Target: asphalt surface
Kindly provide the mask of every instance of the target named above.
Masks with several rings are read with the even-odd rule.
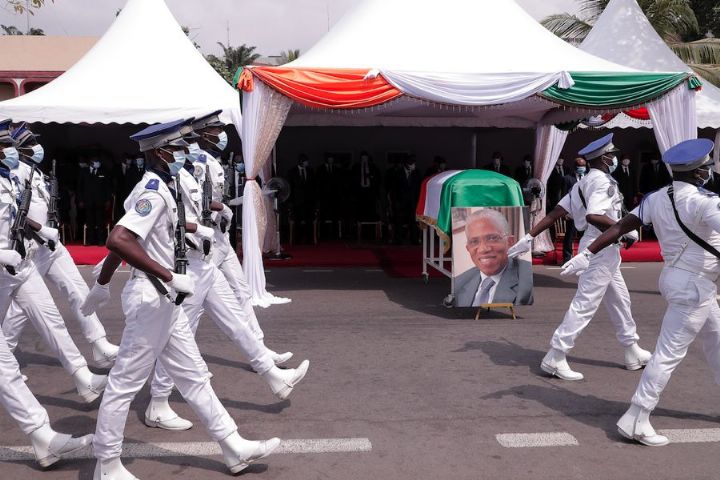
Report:
[[[539,369],[540,362],[574,292],[575,279],[560,278],[558,269],[535,267],[535,306],[519,308],[517,321],[498,311],[475,321],[472,309],[446,309],[440,305],[449,288],[449,280],[395,279],[373,269],[302,269],[270,268],[267,277],[272,292],[294,299],[291,304],[257,310],[269,346],[278,351],[293,350],[292,367],[307,357],[311,362],[309,373],[287,401],[277,401],[230,342],[208,318],[202,321],[197,338],[213,376],[213,386],[246,437],[296,439],[367,438],[373,446],[370,452],[277,454],[250,467],[241,477],[256,479],[485,479],[635,479],[717,479],[717,443],[678,443],[654,449],[623,441],[614,424],[627,407],[641,373],[622,369],[622,350],[602,309],[580,338],[570,357],[571,366],[585,374],[585,381],[570,383],[546,377]],[[30,327],[24,335],[17,355],[32,391],[48,410],[55,429],[80,435],[94,431],[97,403],[86,407],[75,393],[72,382]],[[671,380],[652,419],[657,429],[718,428],[718,392],[697,341]],[[665,305],[656,288],[660,264],[629,264],[622,270],[630,289],[642,346],[653,349]],[[219,455],[124,459],[126,466],[141,479],[222,479],[229,475]],[[145,427],[140,421],[150,394],[146,385],[133,403],[126,430],[127,442],[209,442],[209,437],[178,393],[171,398],[175,411],[197,423],[189,432],[168,432]],[[66,460],[44,473],[31,461],[0,462],[0,479],[91,479],[94,460]],[[497,434],[564,432],[576,440],[575,445],[532,448],[506,448],[498,441]],[[118,342],[124,325],[118,295],[127,274],[117,275],[112,288],[115,298],[100,314],[112,341]],[[30,445],[28,440],[4,411],[0,413],[1,445]],[[71,320],[68,326],[83,353],[91,353]],[[67,314],[67,304],[59,300],[61,311]]]

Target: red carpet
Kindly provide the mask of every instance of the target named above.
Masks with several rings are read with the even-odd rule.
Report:
[[[359,245],[342,242],[329,242],[318,245],[296,246],[289,247],[283,251],[291,256],[291,259],[277,261],[265,259],[266,268],[291,267],[324,268],[353,267],[381,268],[392,277],[419,278],[422,272],[422,250],[420,246]],[[662,261],[658,241],[644,241],[636,244],[629,250],[621,250],[624,262],[655,262]],[[68,249],[78,265],[95,265],[108,253],[105,247],[93,246],[67,245]],[[533,264],[557,265],[562,256],[562,249],[559,245],[555,252],[550,252],[543,257],[533,259]],[[442,277],[441,273],[429,268],[431,277]]]

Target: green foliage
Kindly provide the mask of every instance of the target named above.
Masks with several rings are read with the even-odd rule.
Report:
[[[715,37],[720,37],[720,3],[716,0],[689,0],[698,20],[699,28],[696,35],[686,37],[685,40],[688,41],[704,38],[708,32]]]
[[[232,85],[235,72],[241,67],[252,63],[262,55],[254,53],[256,46],[248,46],[244,44],[237,47],[227,46],[218,41],[223,50],[223,55],[220,57],[213,55],[207,55],[206,60],[217,72],[221,76]]]
[[[5,0],[7,6],[14,10],[16,13],[21,14],[27,12],[28,10],[30,14],[34,14],[33,10],[41,7],[45,5],[45,0],[30,0],[29,5],[27,4],[25,0]],[[49,1],[54,2],[54,0]]]
[[[28,35],[43,36],[45,35],[43,30],[38,28],[32,28],[26,33],[23,32],[16,27],[12,26],[0,25],[0,28],[4,31],[3,35]]]
[[[283,65],[291,62],[299,58],[300,54],[300,49],[295,49],[293,50],[289,50],[281,52],[278,65]]]

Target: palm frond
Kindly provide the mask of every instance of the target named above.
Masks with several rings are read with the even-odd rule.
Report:
[[[698,22],[689,0],[641,0],[639,3],[649,21],[660,36],[667,41],[678,41],[682,36],[695,33],[699,30]]]
[[[716,39],[708,39],[685,43],[673,43],[669,44],[670,47],[677,56],[687,64],[720,64],[720,40]]]
[[[541,21],[542,25],[556,35],[566,40],[573,40],[578,41],[584,39],[592,28],[591,24],[577,16],[565,13],[548,16]]]
[[[705,81],[709,82],[718,87],[720,87],[720,65],[699,65],[691,64],[690,67]]]

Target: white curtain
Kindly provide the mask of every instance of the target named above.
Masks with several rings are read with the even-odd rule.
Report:
[[[494,105],[519,101],[536,94],[556,84],[561,88],[566,89],[573,86],[574,82],[568,72],[534,74],[533,73],[473,74],[416,72],[406,72],[381,70],[380,72],[387,81],[404,93],[413,97],[435,102],[459,105],[479,106],[484,105]]]
[[[653,124],[653,129],[661,154],[671,147],[682,141],[697,138],[697,121],[695,99],[696,92],[688,88],[687,82],[682,82],[678,87],[658,100],[648,103],[647,107]]]
[[[713,153],[713,157],[715,165],[715,173],[720,175],[720,128],[716,132],[715,141],[715,147]]]
[[[279,303],[288,303],[289,299],[276,297],[266,291],[266,285],[261,247],[267,221],[267,214],[261,191],[255,179],[268,161],[270,153],[281,130],[293,101],[260,82],[255,80],[253,91],[243,93],[242,131],[243,151],[248,180],[245,185],[243,197],[243,216],[242,220],[243,232],[243,266],[252,294],[253,305],[264,307]]]
[[[267,222],[263,241],[261,246],[262,248],[262,252],[273,252],[277,250],[278,243],[277,240],[277,217],[275,213],[275,206],[274,199],[267,195],[263,195],[263,199],[265,206]],[[262,180],[264,185],[272,178],[273,158],[272,153],[269,158],[265,163],[260,173],[260,177]]]
[[[552,125],[539,125],[536,131],[536,137],[534,157],[534,167],[535,177],[539,179],[545,186],[562,151],[569,132],[561,130]],[[535,238],[533,245],[533,252],[548,252],[554,250],[554,247],[549,232],[546,230]],[[531,215],[532,227],[545,217],[547,195],[545,195],[540,203],[539,208],[535,205],[534,215]]]

